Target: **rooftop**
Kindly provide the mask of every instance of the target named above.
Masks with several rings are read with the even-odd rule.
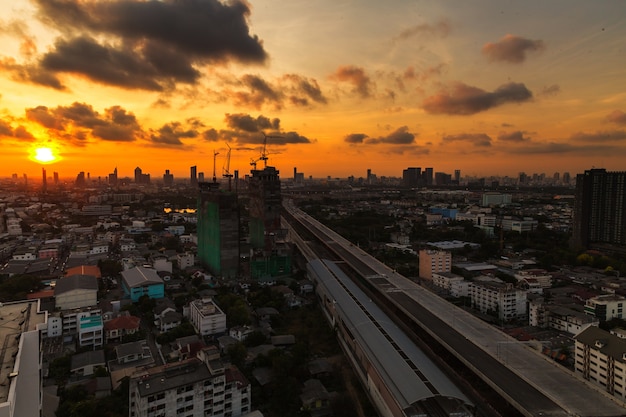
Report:
[[[159,276],[156,271],[156,270],[144,267],[135,267],[135,268],[128,270],[122,272],[122,277],[128,288],[132,288],[155,284],[163,284],[163,280]]]

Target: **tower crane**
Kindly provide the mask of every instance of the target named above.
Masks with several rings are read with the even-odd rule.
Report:
[[[228,146],[228,151],[226,155],[226,161],[224,166],[223,167],[223,178],[227,178],[228,180],[228,191],[231,191],[231,179],[234,175],[230,173],[230,164],[231,150],[232,150],[228,143],[226,143],[227,148]]]
[[[215,183],[217,182],[216,173],[216,157],[219,153],[214,150],[213,155],[213,183]]]
[[[261,132],[263,135],[263,144],[260,157],[257,159],[251,159],[251,163],[250,163],[254,168],[256,171],[256,165],[258,161],[262,160],[264,164],[264,168],[267,167],[268,154],[267,149],[267,139],[270,138],[284,138],[283,136],[273,135],[267,135],[263,132]]]

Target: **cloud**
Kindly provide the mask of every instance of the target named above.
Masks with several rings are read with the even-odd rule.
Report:
[[[620,130],[616,130],[614,131],[601,131],[593,133],[580,132],[572,134],[570,137],[571,140],[579,142],[587,142],[592,143],[605,142],[622,141],[626,140],[626,131]]]
[[[553,84],[549,86],[544,86],[539,94],[542,96],[547,96],[547,97],[551,96],[555,96],[559,94],[561,92],[560,87],[558,84]]]
[[[246,2],[235,0],[223,3],[217,0],[183,0],[147,1],[135,0],[91,1],[69,0],[36,0],[41,20],[63,33],[56,41],[53,49],[43,55],[39,65],[31,65],[26,72],[39,68],[54,73],[68,73],[82,75],[96,81],[124,88],[160,91],[174,88],[176,83],[196,83],[202,75],[196,66],[209,64],[213,65],[234,62],[249,64],[262,64],[268,59],[261,40],[249,33],[248,20],[250,9]],[[26,79],[37,82],[32,76]]]
[[[362,143],[368,145],[388,144],[393,145],[409,145],[415,143],[415,138],[418,134],[410,133],[407,126],[403,126],[386,136],[374,138],[362,133],[352,133],[344,137],[344,142],[351,144],[358,144]]]
[[[410,28],[404,30],[393,39],[396,40],[405,40],[411,38],[420,36],[425,37],[432,37],[434,36],[444,38],[451,32],[451,27],[450,22],[444,19],[439,21],[432,25],[427,23],[423,24],[416,25]]]
[[[626,125],[626,113],[620,110],[614,110],[613,112],[606,116],[606,120],[612,123],[618,124],[621,125]]]
[[[135,116],[119,106],[115,106],[105,109],[104,114],[97,112],[92,106],[85,103],[76,102],[68,106],[60,106],[51,109],[45,106],[41,106],[25,109],[26,118],[41,125],[57,136],[72,141],[82,141],[86,139],[85,130],[89,132],[92,137],[109,141],[130,142],[142,137],[143,133]]]
[[[450,135],[446,135],[442,137],[443,142],[467,142],[475,146],[480,147],[490,147],[492,141],[491,137],[486,134],[482,133],[476,134],[462,133],[464,134]]]
[[[21,139],[32,140],[36,138],[25,128],[25,127],[20,125],[14,130],[13,134],[15,138]]]
[[[624,150],[623,147],[593,144],[580,146],[568,143],[557,142],[549,141],[551,142],[539,143],[535,143],[509,150],[511,152],[515,154],[530,155],[534,155],[543,154],[548,155],[557,154],[576,154],[584,156],[605,156],[609,154],[624,154]]]
[[[0,120],[0,136],[5,136],[12,137],[13,135],[13,129],[10,124],[4,121],[5,120]]]
[[[532,99],[532,93],[523,83],[510,83],[499,86],[494,92],[488,92],[479,88],[460,83],[456,83],[451,86],[451,91],[441,91],[437,94],[426,98],[423,102],[423,107],[426,112],[434,114],[469,115],[484,111],[511,102],[521,103]]]
[[[485,44],[482,49],[482,53],[491,61],[503,61],[511,63],[521,63],[525,61],[527,52],[542,51],[545,47],[543,40],[532,40],[509,34],[507,34],[497,42]]]
[[[225,123],[231,128],[235,130],[249,132],[260,132],[267,129],[278,130],[280,129],[280,119],[276,118],[270,120],[269,118],[261,115],[255,118],[248,114],[225,114]]]
[[[527,142],[531,140],[529,137],[524,136],[525,132],[521,131],[514,131],[512,132],[507,132],[509,133],[504,132],[499,134],[498,139],[500,141],[506,142],[517,143]]]
[[[153,143],[161,145],[170,145],[179,146],[183,145],[182,138],[195,138],[200,134],[195,130],[191,129],[187,129],[178,122],[171,122],[165,124],[160,128],[152,133],[151,132],[150,138]]]
[[[9,73],[14,81],[37,84],[62,91],[66,90],[66,88],[56,76],[56,75],[42,68],[38,65],[29,65],[19,64],[12,58],[4,58],[0,60],[0,70]]]
[[[403,126],[386,136],[377,138],[371,138],[366,141],[369,144],[383,144],[402,145],[406,145],[414,143],[416,134],[410,133],[407,126]]]
[[[348,135],[344,138],[344,142],[352,144],[363,143],[366,138],[368,138],[368,135],[361,133],[354,133]]]
[[[305,106],[309,105],[310,101],[311,100],[317,103],[326,104],[328,99],[323,94],[316,80],[314,79],[308,78],[295,74],[285,74],[282,78],[289,92],[289,99],[293,104]]]
[[[335,73],[330,76],[330,79],[348,83],[352,85],[355,92],[359,94],[363,98],[370,97],[373,84],[369,77],[366,74],[364,69],[354,66],[342,66],[337,69]]]

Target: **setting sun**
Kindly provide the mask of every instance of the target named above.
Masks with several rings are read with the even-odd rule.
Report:
[[[42,147],[35,149],[33,157],[33,159],[41,163],[49,163],[54,162],[57,158],[54,154],[52,149],[50,148],[45,147]]]

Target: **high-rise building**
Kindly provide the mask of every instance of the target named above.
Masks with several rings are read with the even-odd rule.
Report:
[[[250,203],[249,216],[250,244],[252,249],[251,266],[251,274],[252,278],[276,277],[289,274],[291,269],[291,249],[286,240],[286,230],[281,227],[280,217],[282,205],[281,185],[278,170],[274,167],[268,166],[261,170],[252,170],[252,175],[249,180],[249,187]]]
[[[111,172],[108,177],[108,183],[112,186],[113,186],[117,185],[118,181],[118,173],[117,168],[116,166],[112,174]]]
[[[169,169],[168,168],[165,172],[165,173],[163,176],[163,182],[165,186],[170,187],[172,186],[174,181],[174,177],[173,174],[171,174]]]
[[[85,173],[81,171],[77,176],[75,184],[77,185],[75,186],[85,186],[86,182],[85,177]]]
[[[233,278],[239,276],[239,261],[240,255],[239,240],[239,210],[237,194],[230,191],[221,190],[217,182],[199,182],[199,191],[197,209],[198,258],[206,265],[213,274],[224,277]]]
[[[619,247],[626,248],[626,171],[620,172],[608,172],[604,169],[591,169],[577,175],[576,180],[575,201],[573,227],[572,245],[577,248],[612,247],[616,249]]]
[[[194,187],[198,185],[197,174],[197,167],[195,166],[191,166],[190,169],[190,185]]]
[[[407,187],[415,188],[420,186],[421,180],[421,167],[410,167],[403,170],[403,185]]]
[[[424,178],[424,184],[427,186],[432,186],[433,184],[433,177],[434,177],[433,173],[434,171],[432,167],[426,167],[423,174]]]
[[[45,168],[42,168],[42,191],[45,192],[46,192],[47,188],[47,181],[46,172]]]
[[[455,169],[457,170],[454,170],[454,180],[456,185],[460,185],[461,171],[459,169]]]
[[[55,185],[58,185],[59,181],[59,176],[58,172],[54,172],[53,175],[53,180]]]
[[[136,167],[134,171],[134,176],[136,185],[137,184],[150,184],[150,174],[145,174],[143,173],[141,168],[140,167]]]

